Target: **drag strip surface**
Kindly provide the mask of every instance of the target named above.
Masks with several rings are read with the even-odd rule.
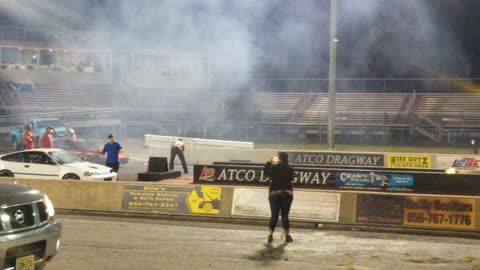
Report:
[[[60,253],[46,269],[56,270],[113,269],[117,270],[128,269],[227,269],[231,270],[258,269],[379,269],[480,269],[480,240],[439,237],[417,236],[396,234],[310,230],[294,230],[292,234],[296,241],[286,245],[276,236],[272,247],[265,244],[265,227],[253,226],[140,219],[73,216],[59,216],[64,226],[63,245]]]

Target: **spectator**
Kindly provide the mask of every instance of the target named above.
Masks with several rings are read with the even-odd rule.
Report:
[[[265,166],[264,173],[266,176],[270,177],[271,181],[269,192],[269,200],[271,212],[271,216],[269,224],[268,244],[273,241],[273,234],[278,222],[280,213],[282,217],[282,225],[284,230],[285,242],[292,242],[293,240],[290,234],[289,213],[293,199],[293,191],[292,182],[294,178],[294,172],[293,168],[289,166],[288,159],[288,154],[284,152],[280,152],[278,160],[278,164],[273,164],[277,162],[276,158],[272,158],[271,161],[267,162]]]
[[[171,148],[171,156],[170,160],[169,169],[172,170],[174,169],[174,160],[177,154],[181,162],[184,172],[184,173],[188,173],[188,170],[184,154],[185,148],[185,143],[184,143],[182,138],[178,138],[173,144]]]
[[[473,139],[472,137],[471,142],[473,149],[473,154],[476,155],[478,154],[478,139],[474,138]]]
[[[35,141],[35,134],[34,134],[32,125],[28,124],[25,127],[25,129],[22,135],[23,145],[24,145],[24,149],[34,149]]]
[[[77,141],[77,137],[75,133],[75,130],[71,128],[67,128],[65,138],[66,140]]]
[[[40,147],[43,148],[54,148],[54,142],[53,142],[55,130],[52,126],[48,126],[50,127],[47,127],[45,133],[44,132],[40,139]]]
[[[106,160],[106,166],[111,168],[116,174],[119,170],[119,153],[124,151],[122,147],[119,143],[115,142],[113,135],[109,135],[108,138],[108,143],[106,143],[103,149],[104,150],[97,152],[100,154],[105,154],[107,155]]]

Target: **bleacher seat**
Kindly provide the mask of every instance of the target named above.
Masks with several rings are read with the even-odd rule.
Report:
[[[480,95],[460,93],[456,94],[446,93],[437,93],[435,94],[416,94],[419,96],[420,100],[417,111],[417,115],[427,117],[447,127],[480,127]]]
[[[260,122],[277,123],[289,123],[313,124],[326,123],[328,111],[328,94],[282,93],[257,93],[255,96],[255,107],[258,114]],[[385,122],[392,123],[396,118],[401,109],[405,99],[410,94],[394,94],[364,93],[360,94],[350,93],[340,93],[336,95],[336,103],[337,121],[342,124],[357,125],[369,124],[370,125],[384,125]],[[299,109],[297,104],[305,98],[314,99],[304,103],[311,104],[300,111],[293,111],[294,108]],[[293,114],[302,116],[297,118],[292,116]]]
[[[259,121],[272,123],[279,122],[284,122],[291,119],[292,111],[305,94],[297,93],[256,93],[254,100],[254,105],[256,110],[259,115]]]
[[[73,85],[49,84],[36,84],[32,92],[19,92],[18,95],[21,101],[21,104],[27,108],[47,108],[50,110],[54,110],[57,108],[70,108],[74,109],[97,108],[111,108],[113,105],[113,94],[112,85]]]

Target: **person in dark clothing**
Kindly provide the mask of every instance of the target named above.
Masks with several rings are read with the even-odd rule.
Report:
[[[174,168],[174,160],[177,154],[181,162],[184,172],[184,173],[188,173],[188,170],[184,154],[185,148],[185,143],[184,143],[182,138],[178,138],[173,144],[171,148],[171,152],[169,168],[171,170],[175,169]]]
[[[285,242],[292,242],[293,240],[290,234],[289,213],[293,199],[293,191],[292,182],[294,178],[294,171],[288,162],[288,154],[284,152],[280,152],[278,160],[278,164],[273,164],[276,163],[275,158],[265,164],[264,174],[270,178],[271,182],[269,190],[269,200],[271,212],[271,216],[269,224],[269,230],[268,241],[270,244],[273,240],[273,234],[278,222],[280,213],[282,217],[282,226],[284,230]]]
[[[478,140],[479,139],[473,138],[471,139],[471,143],[473,147],[473,154],[476,155],[478,154],[479,143]]]

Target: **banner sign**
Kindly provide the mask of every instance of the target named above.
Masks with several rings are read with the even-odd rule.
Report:
[[[387,166],[391,168],[408,168],[423,169],[427,169],[432,168],[432,155],[408,154],[387,154]]]
[[[359,166],[380,167],[384,167],[384,155],[382,154],[347,153],[339,152],[288,152],[290,164],[295,165],[326,165],[349,166]]]
[[[389,173],[375,172],[336,172],[336,186],[339,188],[347,188],[383,190],[391,190],[412,191],[414,183],[414,176],[409,174],[401,174]]]
[[[194,183],[201,183],[229,184],[238,185],[270,185],[271,179],[264,175],[264,167],[254,166],[234,166],[212,165],[194,165]],[[335,187],[335,172],[312,168],[294,168],[295,172],[295,176],[292,182],[293,186],[314,187]]]
[[[402,196],[379,195],[367,194],[358,194],[357,199],[357,213],[356,218],[357,222],[362,223],[368,223],[389,224],[402,225],[403,221],[403,211],[404,197]]]
[[[452,164],[451,167],[458,168],[475,169],[478,169],[479,167],[479,160],[473,157],[465,157],[461,159],[455,159]]]
[[[404,209],[404,225],[407,225],[423,227],[433,227],[459,229],[475,229],[476,211],[475,199],[471,198],[442,197],[420,196],[408,196],[405,198]]]
[[[447,169],[452,167],[456,168],[467,169],[480,169],[480,156],[468,155],[434,155],[433,159],[433,163],[436,168],[443,169]]]
[[[390,192],[409,192],[421,194],[466,195],[476,195],[480,194],[480,181],[477,181],[478,175],[472,174],[448,174],[441,172],[409,172],[382,170],[364,170],[360,169],[356,170],[333,168],[318,168],[307,166],[302,167],[293,167],[294,171],[294,179],[291,181],[294,187],[322,189],[357,189]],[[263,173],[264,167],[257,165],[240,165],[236,164],[226,165],[194,165],[194,183],[199,184],[232,185],[243,186],[270,186],[271,180]]]
[[[294,191],[294,198],[290,212],[290,219],[317,221],[330,221],[334,222],[338,221],[339,210],[340,194],[334,193],[315,192],[303,191]],[[267,218],[270,217],[270,210],[268,198],[268,189],[235,188],[234,192],[232,210],[232,215],[237,216],[263,217]]]
[[[220,214],[220,208],[222,197],[222,188],[215,186],[184,186],[186,187],[172,186],[148,185],[134,184],[136,185],[125,185],[123,191],[122,208],[133,210],[145,210],[155,212],[162,212],[187,214],[191,213],[196,214],[211,214],[216,215]]]

